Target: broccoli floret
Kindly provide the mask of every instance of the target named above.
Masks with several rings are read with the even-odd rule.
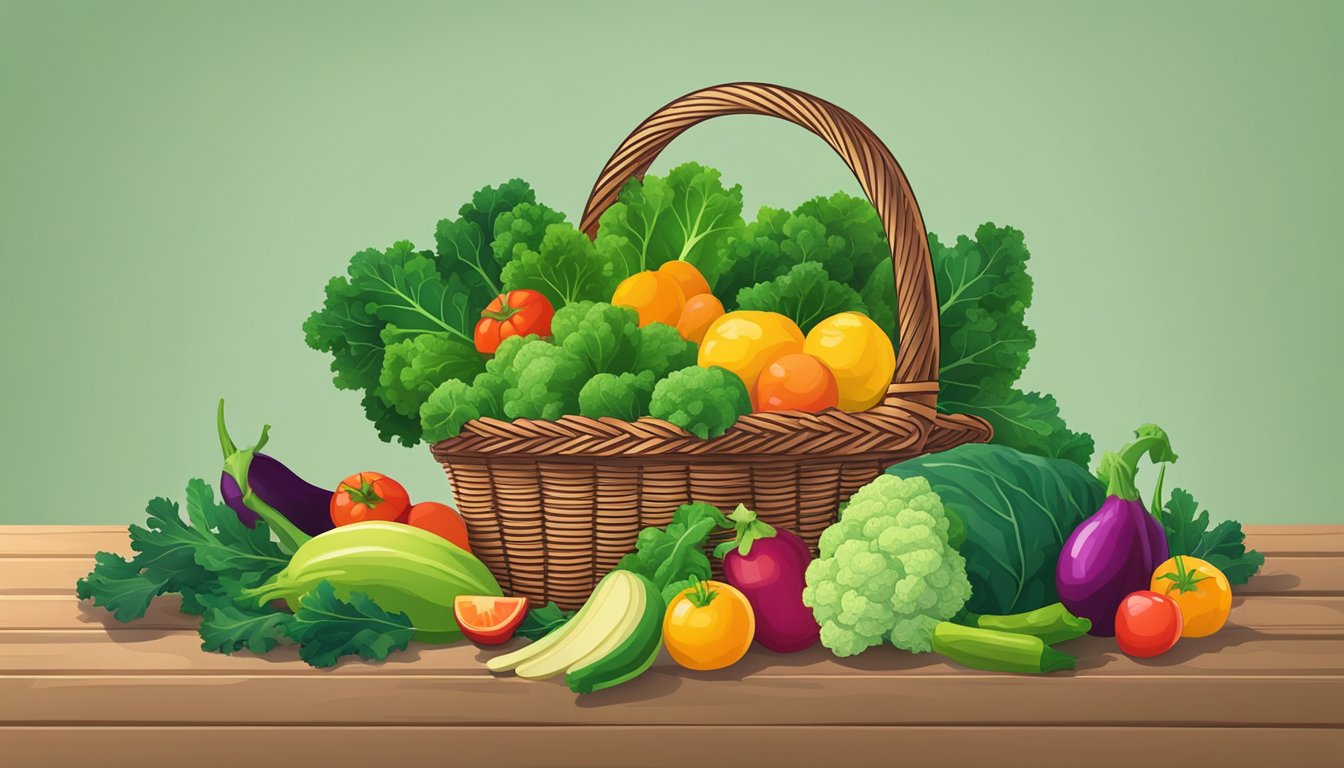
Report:
[[[923,477],[903,479],[884,474],[856,493],[842,510],[839,521],[827,529],[820,538],[820,556],[807,567],[803,602],[812,609],[821,629],[821,642],[838,656],[852,656],[889,638],[894,646],[913,652],[929,652],[935,627],[957,615],[972,594],[962,555],[948,543],[949,522],[941,501]]]
[[[663,419],[704,439],[722,435],[741,416],[751,412],[751,402],[744,384],[736,374],[717,366],[704,368],[692,366],[671,373],[655,385],[649,407],[649,415]]]
[[[634,371],[652,371],[655,378],[662,378],[670,373],[697,364],[698,347],[695,343],[683,339],[676,329],[663,323],[653,322],[639,329],[639,346]]]
[[[638,374],[626,373],[618,375],[607,373],[598,374],[588,381],[579,392],[579,413],[592,418],[610,417],[627,421],[632,421],[648,413],[650,399],[655,384],[653,371],[644,371]]]
[[[576,413],[578,409],[578,394],[583,384],[591,375],[586,365],[570,351],[537,338],[524,344],[514,354],[508,373],[503,376],[510,384],[503,394],[503,414],[510,419],[557,419],[566,414]]]

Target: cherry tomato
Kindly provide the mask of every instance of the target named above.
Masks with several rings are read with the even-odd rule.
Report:
[[[481,318],[475,326],[474,337],[476,350],[484,354],[494,354],[501,343],[507,337],[529,335],[550,336],[554,310],[548,299],[537,291],[520,288],[498,296],[481,313]]]
[[[330,509],[333,522],[337,527],[353,523],[371,520],[394,521],[403,520],[410,507],[409,496],[404,487],[394,480],[376,472],[361,472],[344,479],[333,494]]]
[[[470,552],[467,528],[456,510],[445,504],[433,502],[421,502],[411,507],[405,523],[436,534],[456,545],[465,551]]]
[[[1174,600],[1156,592],[1144,590],[1132,593],[1123,600],[1117,611],[1115,628],[1116,638],[1121,650],[1129,656],[1143,658],[1157,656],[1172,648],[1180,637],[1183,624],[1180,608]]]

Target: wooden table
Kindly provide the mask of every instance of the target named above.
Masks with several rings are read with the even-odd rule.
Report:
[[[129,552],[125,531],[115,527],[0,527],[0,765],[194,766],[485,765],[624,766],[743,764],[761,766],[949,765],[1040,766],[1066,761],[1082,765],[1154,765],[1263,766],[1329,764],[1344,751],[1344,526],[1278,526],[1251,528],[1247,542],[1267,555],[1264,571],[1238,593],[1229,625],[1214,637],[1184,641],[1166,655],[1145,662],[1125,658],[1109,639],[1087,638],[1065,647],[1080,656],[1077,672],[1038,677],[981,673],[886,647],[841,662],[820,649],[788,657],[755,650],[738,665],[718,673],[686,674],[665,658],[637,682],[579,699],[559,683],[491,677],[474,647],[412,647],[381,666],[349,661],[329,670],[311,670],[290,652],[227,656],[201,652],[191,618],[176,613],[176,597],[161,598],[143,619],[127,626],[76,600],[73,587],[97,550]]]

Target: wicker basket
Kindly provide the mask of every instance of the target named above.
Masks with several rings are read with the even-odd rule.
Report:
[[[816,97],[780,86],[740,83],[702,89],[672,102],[649,117],[624,141],[599,175],[579,225],[589,237],[595,236],[599,219],[629,178],[642,177],[662,149],[685,129],[717,115],[763,114],[796,123],[824,139],[850,167],[881,217],[894,260],[900,342],[894,379],[883,402],[865,412],[761,413],[744,416],[723,436],[705,442],[664,421],[644,417],[635,422],[567,416],[555,421],[478,419],[466,424],[459,436],[434,444],[432,453],[446,469],[475,551],[496,576],[505,592],[573,609],[586,599],[598,579],[633,549],[640,528],[667,524],[675,507],[696,499],[727,509],[744,502],[766,521],[796,531],[814,550],[821,532],[834,520],[838,505],[893,463],[925,453],[990,439],[990,426],[977,417],[937,414],[938,306],[923,220],[904,174],[887,148],[851,114]]]

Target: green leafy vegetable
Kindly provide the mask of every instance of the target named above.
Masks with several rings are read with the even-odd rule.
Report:
[[[363,390],[362,406],[382,439],[412,446],[422,439],[417,407],[451,372],[455,378],[471,377],[470,370],[448,371],[444,358],[416,366],[410,362],[416,353],[412,347],[399,348],[400,358],[385,369],[385,348],[427,333],[463,345],[452,354],[471,368],[479,367],[479,362],[470,363],[466,348],[474,348],[472,333],[480,312],[498,293],[500,266],[493,254],[490,242],[497,218],[521,203],[534,204],[534,195],[528,184],[516,179],[502,185],[481,189],[460,211],[459,219],[440,221],[436,235],[437,252],[416,251],[408,241],[401,241],[384,251],[369,249],[355,254],[344,277],[333,278],[326,286],[324,305],[304,322],[305,340],[311,348],[331,354],[335,385],[340,389]],[[417,368],[404,386],[399,378],[407,367]],[[428,348],[443,355],[446,348],[441,345]]]
[[[265,654],[282,642],[292,625],[294,618],[290,613],[269,608],[253,606],[237,599],[237,588],[227,588],[221,593],[204,597],[202,619],[198,629],[204,651],[229,654],[245,649],[254,654]]]
[[[698,350],[698,346],[693,342],[682,339],[676,329],[662,323],[654,322],[639,329],[639,347],[632,370],[637,373],[650,372],[657,379],[664,377],[671,372],[696,365]]]
[[[548,225],[537,250],[523,245],[515,247],[509,262],[502,269],[505,290],[530,289],[541,292],[556,309],[578,301],[600,301],[609,299],[618,281],[611,259],[595,247],[594,243],[568,223]]]
[[[717,528],[731,528],[732,524],[719,509],[708,503],[694,502],[678,507],[665,529],[651,526],[639,531],[635,551],[623,557],[617,567],[649,578],[667,600],[691,583],[691,577],[710,579],[711,565],[706,553],[708,536]]]
[[[566,611],[561,609],[553,602],[549,602],[544,606],[530,610],[527,615],[515,631],[514,636],[534,641],[538,640],[562,626],[575,615],[575,611]]]
[[[382,610],[363,592],[351,592],[348,602],[339,599],[330,583],[322,580],[314,590],[301,598],[300,606],[287,626],[287,634],[300,645],[300,657],[315,668],[333,666],[341,656],[356,655],[367,660],[384,661],[393,650],[405,650],[416,630],[406,613],[392,614]]]
[[[540,251],[542,241],[548,227],[553,224],[565,223],[565,215],[541,204],[522,203],[501,214],[494,222],[494,238],[490,245],[494,256],[501,268],[509,262],[515,255],[524,251]]]
[[[816,262],[804,262],[795,266],[785,274],[768,282],[745,288],[737,296],[738,309],[776,312],[791,318],[805,334],[819,322],[840,312],[853,311],[867,313],[866,305],[858,293],[848,286],[829,278],[825,266]]]
[[[129,621],[143,616],[153,598],[161,594],[190,592],[193,596],[212,592],[212,586],[225,578],[249,585],[258,584],[283,568],[289,559],[270,538],[269,528],[259,521],[254,529],[244,525],[233,510],[215,501],[214,492],[203,480],[193,479],[186,486],[188,520],[182,520],[177,504],[165,498],[152,499],[147,506],[148,526],[130,526],[131,544],[137,555],[129,561],[105,551],[95,555],[95,569],[76,584],[77,595],[111,611],[119,621]]]
[[[470,379],[485,370],[485,361],[473,346],[442,335],[424,333],[387,344],[377,395],[404,416],[418,418],[423,404],[439,385],[450,379]],[[384,338],[400,336],[402,332],[392,325],[384,329]]]
[[[1073,462],[1036,456],[1002,445],[969,444],[895,464],[886,472],[901,478],[924,477],[950,513],[964,523],[965,539],[959,546],[973,590],[965,608],[977,614],[1009,614],[1041,608],[1058,600],[1055,585],[1055,564],[1067,538],[1080,523],[1102,506],[1106,488],[1090,472]]]
[[[1187,555],[1205,560],[1223,572],[1231,584],[1238,585],[1245,584],[1264,564],[1264,556],[1256,550],[1246,550],[1244,543],[1244,533],[1239,522],[1225,519],[1209,531],[1210,516],[1208,510],[1200,510],[1198,503],[1188,491],[1177,488],[1172,490],[1170,498],[1159,514],[1168,538],[1170,556]]]
[[[590,418],[608,417],[628,421],[633,421],[648,413],[649,405],[654,385],[653,372],[645,371],[639,374],[625,373],[618,375],[610,373],[599,373],[585,383],[579,393],[579,413]]]
[[[578,392],[590,374],[583,360],[566,349],[539,339],[524,344],[519,348],[507,375],[510,386],[504,393],[503,402],[505,416],[511,419],[557,419],[563,415],[578,412]]]
[[[601,216],[596,246],[611,262],[618,280],[640,271],[655,269],[663,263],[673,260],[687,261],[697,267],[712,287],[723,269],[720,245],[743,228],[741,186],[725,188],[717,171],[692,162],[674,168],[664,177],[648,175],[642,180],[632,179],[622,188],[618,200]]]
[[[555,342],[583,362],[590,374],[605,373],[617,374],[634,371],[639,352],[641,335],[636,312],[628,307],[613,306],[609,303],[586,301],[568,305],[557,311],[551,323]]]
[[[751,412],[750,398],[744,384],[736,374],[717,366],[705,368],[693,366],[672,373],[655,385],[649,407],[649,415],[665,420],[703,439],[720,436],[734,424],[739,417]]]

